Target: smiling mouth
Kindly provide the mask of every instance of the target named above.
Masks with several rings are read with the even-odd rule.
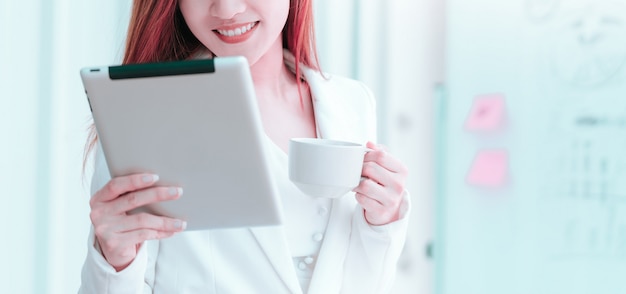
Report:
[[[255,28],[258,23],[258,21],[256,22],[250,23],[239,27],[226,29],[217,29],[213,31],[217,33],[221,36],[226,37],[236,37],[241,36]]]

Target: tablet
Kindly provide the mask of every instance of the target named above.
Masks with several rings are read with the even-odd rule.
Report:
[[[282,212],[276,186],[265,155],[265,139],[248,62],[243,56],[210,59],[112,66],[83,67],[80,73],[92,113],[97,133],[112,177],[148,172],[160,175],[158,186],[182,186],[183,194],[179,199],[141,207],[131,213],[144,212],[187,220],[187,230],[277,225],[282,223]]]

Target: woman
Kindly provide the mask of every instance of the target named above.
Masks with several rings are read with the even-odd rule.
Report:
[[[127,215],[127,211],[144,204],[183,197],[180,187],[154,187],[157,175],[139,174],[110,179],[100,151],[96,153],[96,169],[92,180],[91,217],[93,228],[90,234],[88,254],[83,269],[80,293],[385,293],[392,287],[396,264],[405,240],[409,204],[405,184],[407,170],[401,162],[374,143],[376,131],[372,93],[359,82],[339,77],[321,75],[317,62],[314,39],[311,0],[183,0],[175,1],[153,0],[135,0],[130,24],[124,64],[234,55],[244,55],[249,62],[265,132],[272,142],[271,163],[276,175],[286,218],[285,226],[184,232],[184,221],[151,215]],[[366,153],[362,174],[366,179],[351,193],[337,199],[314,199],[299,192],[286,176],[286,155],[288,142],[291,137],[316,137],[365,142],[374,151]]]

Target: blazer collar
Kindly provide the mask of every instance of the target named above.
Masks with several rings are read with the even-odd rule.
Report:
[[[340,213],[339,206],[351,205],[347,202],[336,199],[333,203],[329,223],[333,224],[328,226],[327,237],[332,235],[332,238],[326,238],[319,255],[323,258],[317,260],[316,269],[310,285],[309,293],[339,292],[341,285],[341,265],[346,253],[350,228],[350,220]],[[331,77],[324,77],[320,72],[300,64],[301,76],[309,85],[312,97],[318,137],[330,139],[341,139],[345,133],[350,131],[342,124],[347,118],[345,112],[341,112],[337,104],[341,97],[335,97],[339,94],[329,86]],[[261,227],[259,228],[250,228],[259,245],[264,251],[269,261],[273,266],[278,275],[292,293],[302,293],[290,254],[285,253],[290,251],[282,227]],[[284,50],[284,62],[291,71],[295,73],[295,62],[293,56],[288,50]]]
[[[344,123],[353,119],[347,116],[348,114],[341,105],[342,97],[339,97],[340,92],[335,89],[332,76],[310,68],[300,63],[301,78],[307,82],[310,88],[318,137],[328,139],[345,139],[347,135],[352,130]],[[295,60],[293,54],[284,48],[284,61],[288,68],[295,74]]]
[[[289,290],[290,293],[302,293],[298,278],[294,269],[294,265],[289,253],[289,249],[283,227],[281,226],[274,227],[259,227],[249,228],[260,246],[263,250],[268,260],[272,265],[275,271]]]

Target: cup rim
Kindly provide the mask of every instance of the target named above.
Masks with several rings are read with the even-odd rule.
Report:
[[[291,138],[290,141],[300,143],[309,143],[315,145],[324,146],[343,147],[348,148],[359,147],[363,148],[365,147],[361,144],[353,142],[340,140],[320,138]],[[330,143],[330,145],[326,144],[321,144],[324,143]]]

